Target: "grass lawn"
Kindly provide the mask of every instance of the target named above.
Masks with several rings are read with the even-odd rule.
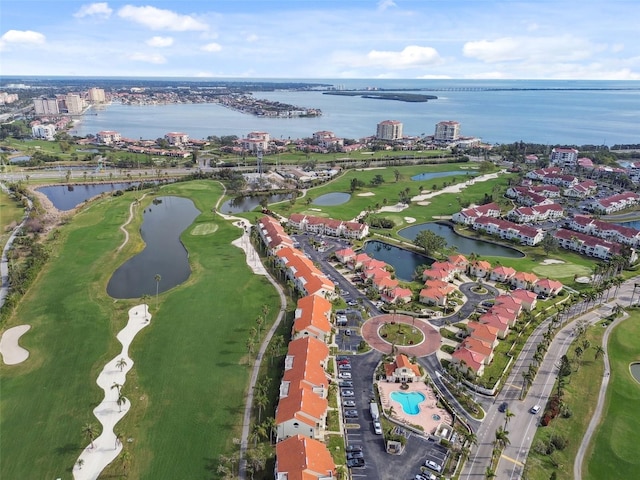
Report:
[[[607,392],[606,402],[603,414],[603,418],[593,438],[583,466],[584,479],[621,478],[638,478],[640,471],[640,455],[638,455],[638,445],[640,441],[640,384],[631,375],[629,368],[630,363],[640,361],[640,311],[634,310],[630,318],[617,325],[609,338],[608,352],[611,365],[611,377]]]
[[[218,224],[215,233],[192,235],[189,227],[181,237],[189,252],[192,274],[186,283],[161,295],[159,311],[152,307],[152,325],[136,338],[129,353],[135,362],[122,391],[132,402],[132,409],[117,426],[131,455],[130,478],[209,478],[215,470],[217,456],[233,449],[232,437],[239,437],[242,412],[249,371],[245,342],[264,303],[274,312],[278,312],[278,296],[265,278],[252,275],[241,251],[229,243],[239,235],[238,229],[212,216],[211,207],[222,191],[217,183],[202,181],[169,185],[160,190],[160,195],[175,194],[191,197],[202,213],[194,224]],[[114,252],[123,239],[118,227],[125,221],[133,195],[129,193],[106,202],[91,204],[63,229],[57,246],[53,247],[53,257],[6,326],[30,323],[33,329],[20,341],[32,354],[25,363],[12,367],[1,366],[2,408],[0,448],[0,477],[5,478],[71,478],[70,469],[87,442],[80,432],[86,422],[98,424],[91,412],[103,396],[94,381],[105,363],[120,350],[115,335],[125,324],[127,310],[138,301],[114,301],[104,293],[111,274],[123,261],[143,247],[138,233],[140,218],[129,229],[135,235],[120,254]],[[106,476],[120,476],[123,467],[118,459],[104,471]]]
[[[1,251],[9,237],[10,232],[9,227],[15,223],[19,223],[24,214],[24,208],[6,193],[2,190],[0,190],[0,211],[2,212],[0,215],[0,249]]]
[[[551,457],[536,453],[533,447],[527,461],[530,480],[548,480],[553,471],[557,471],[557,479],[573,479],[573,465],[580,443],[595,409],[596,403],[604,368],[602,359],[595,360],[595,345],[601,345],[604,328],[598,324],[589,328],[584,337],[592,344],[582,357],[582,363],[579,369],[571,374],[565,388],[563,399],[572,412],[572,416],[568,418],[557,417],[546,427],[539,427],[536,432],[532,447],[541,442],[547,443],[552,434],[560,434],[569,440],[567,447],[561,451],[556,450],[552,455],[553,459],[558,465],[557,470],[552,464]],[[573,360],[575,359],[574,349],[578,345],[575,341],[569,348],[567,355]],[[608,475],[600,478],[613,478]]]

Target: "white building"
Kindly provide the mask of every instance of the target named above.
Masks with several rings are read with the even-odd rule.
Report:
[[[434,140],[442,142],[450,142],[457,141],[460,137],[460,126],[459,122],[453,121],[443,121],[436,124],[435,129]]]
[[[104,90],[100,88],[94,87],[89,89],[88,94],[88,98],[89,102],[96,104],[97,103],[105,103],[106,99]]]
[[[554,148],[550,155],[550,163],[553,165],[557,165],[563,167],[573,167],[577,164],[578,156],[578,150],[571,148]]]
[[[270,134],[266,132],[250,132],[245,139],[242,139],[242,147],[243,149],[253,153],[256,153],[260,151],[267,152],[268,150],[270,139]]]
[[[168,132],[164,137],[167,142],[171,145],[176,146],[180,146],[188,143],[189,139],[188,134],[180,132]]]
[[[66,106],[67,113],[71,115],[81,115],[84,107],[84,101],[82,97],[78,94],[74,94],[68,93],[64,98],[64,103]]]
[[[110,145],[117,142],[121,140],[121,133],[114,131],[101,131],[96,134],[96,138],[98,142],[103,144]]]
[[[39,97],[41,98],[35,98],[34,101],[35,115],[59,115],[60,112],[57,99],[55,98]]]
[[[403,135],[403,125],[400,121],[394,120],[386,120],[377,124],[376,138],[382,140],[393,141],[402,139]]]
[[[46,125],[36,125],[32,127],[32,135],[34,138],[45,139],[53,142],[56,130],[54,125],[48,124]]]

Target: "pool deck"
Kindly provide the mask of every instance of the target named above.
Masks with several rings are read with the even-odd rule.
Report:
[[[383,380],[377,382],[383,409],[387,411],[392,405],[394,410],[393,418],[401,423],[411,425],[418,425],[423,427],[425,433],[431,434],[435,433],[440,424],[452,425],[452,417],[445,409],[437,407],[437,401],[433,392],[423,381],[408,383],[409,388],[401,391],[399,383],[389,383]],[[419,392],[423,394],[426,400],[419,404],[419,413],[415,415],[410,415],[405,413],[400,403],[390,398],[390,394],[395,391],[406,392]],[[432,419],[434,414],[439,415],[441,419],[437,420]]]

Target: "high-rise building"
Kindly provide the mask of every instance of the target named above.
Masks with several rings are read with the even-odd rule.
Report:
[[[58,102],[56,98],[39,97],[34,99],[34,106],[36,115],[59,115],[60,111],[58,106]]]
[[[394,120],[386,120],[377,124],[376,138],[383,140],[392,141],[398,140],[402,139],[403,135],[403,125],[401,122]]]
[[[84,102],[81,96],[77,94],[73,94],[69,93],[64,98],[64,102],[66,106],[67,113],[71,115],[78,115],[82,114],[83,109],[84,105]]]
[[[460,126],[459,122],[453,121],[443,121],[438,123],[437,122],[435,129],[434,140],[444,142],[450,142],[458,140],[460,137]]]
[[[88,99],[90,103],[105,103],[106,99],[104,90],[100,88],[94,87],[89,89],[88,94]]]

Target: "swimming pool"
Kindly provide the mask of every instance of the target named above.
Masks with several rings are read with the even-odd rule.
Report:
[[[425,396],[419,392],[405,392],[395,391],[390,394],[390,398],[395,401],[401,404],[404,412],[409,415],[417,415],[419,412],[419,404],[425,400]]]

